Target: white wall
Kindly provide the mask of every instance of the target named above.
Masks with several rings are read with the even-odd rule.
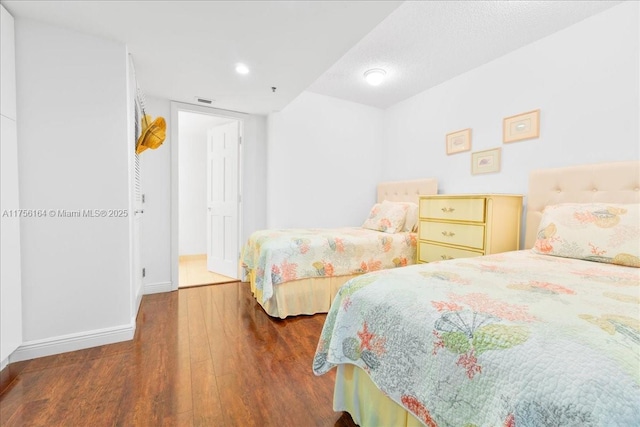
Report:
[[[207,131],[215,126],[230,122],[229,119],[216,117],[208,115],[185,112],[179,112],[179,118],[179,205],[179,255],[207,254],[207,248]]]
[[[267,220],[269,228],[358,226],[362,224],[376,198],[376,187],[381,175],[384,110],[309,92],[304,92],[280,112],[271,114],[268,119]]]
[[[1,172],[0,207],[1,215],[0,282],[0,371],[7,365],[9,357],[22,343],[22,297],[20,231],[20,218],[15,211],[20,208],[19,197],[18,145],[17,134],[15,60],[15,46],[14,19],[0,4],[1,21],[0,74],[1,79],[0,90],[1,105],[0,112]]]
[[[510,192],[527,194],[528,173],[533,169],[639,158],[639,69],[638,2],[626,2],[417,95],[388,109],[385,116],[385,158],[384,177],[390,179],[411,176],[433,176],[438,178],[440,192],[448,193],[469,192]],[[502,169],[499,174],[470,175],[470,152],[447,156],[445,150],[445,133],[465,128],[472,128],[472,151],[502,147]],[[507,144],[502,144],[502,118],[539,108],[541,112],[540,138]]]
[[[243,142],[241,146],[242,168],[241,182],[242,192],[242,221],[240,225],[241,242],[246,242],[251,233],[267,227],[267,117],[259,115],[250,115],[244,119],[244,131]]]
[[[127,51],[123,44],[86,35],[28,20],[16,19],[16,50],[18,111],[20,206],[25,209],[65,210],[100,209],[129,210],[129,175],[128,164],[132,139],[128,132]],[[21,225],[24,345],[18,350],[20,359],[132,338],[134,329],[131,297],[129,219],[116,217],[92,218],[63,218],[57,217],[24,218]]]

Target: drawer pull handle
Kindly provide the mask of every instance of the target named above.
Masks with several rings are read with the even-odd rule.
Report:
[[[445,213],[450,213],[456,210],[454,209],[456,208],[448,207],[444,207],[440,209]]]
[[[442,235],[446,237],[451,237],[455,236],[455,233],[454,232],[442,231]]]
[[[445,260],[449,260],[453,259],[453,257],[446,255],[441,255],[441,259]]]

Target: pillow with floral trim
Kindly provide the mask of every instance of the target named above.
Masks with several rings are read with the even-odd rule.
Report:
[[[369,216],[365,221],[362,226],[364,228],[380,231],[387,233],[395,233],[402,230],[405,220],[408,207],[390,202],[384,201],[381,203],[376,203],[371,210]]]
[[[640,267],[640,204],[585,203],[581,204],[567,203],[549,206],[544,209],[533,251],[543,254],[636,267]]]
[[[407,208],[404,224],[400,231],[405,232],[414,232],[417,230],[418,224],[419,207],[417,203],[409,202],[393,202],[385,200],[383,203],[389,203],[398,205]]]
[[[409,232],[413,232],[417,231],[418,224],[419,208],[418,203],[406,202],[400,202],[407,205],[408,209],[406,214],[404,227],[403,227],[402,231]]]

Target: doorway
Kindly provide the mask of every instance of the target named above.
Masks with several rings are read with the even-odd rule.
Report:
[[[172,159],[172,241],[172,255],[178,255],[171,261],[176,263],[172,269],[173,288],[238,281],[238,252],[240,231],[241,157],[240,152],[243,123],[242,118],[234,117],[219,110],[185,104],[172,103]]]

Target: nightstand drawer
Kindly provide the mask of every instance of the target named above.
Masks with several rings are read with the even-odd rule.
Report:
[[[485,222],[485,198],[441,198],[420,199],[420,217],[423,218],[464,221],[481,222]]]
[[[420,242],[419,245],[419,262],[430,262],[461,258],[466,258],[479,256],[484,254],[482,252],[478,252],[443,246]]]
[[[424,240],[479,249],[484,249],[484,239],[485,227],[482,225],[478,225],[427,221],[421,220],[419,228],[419,239]]]

